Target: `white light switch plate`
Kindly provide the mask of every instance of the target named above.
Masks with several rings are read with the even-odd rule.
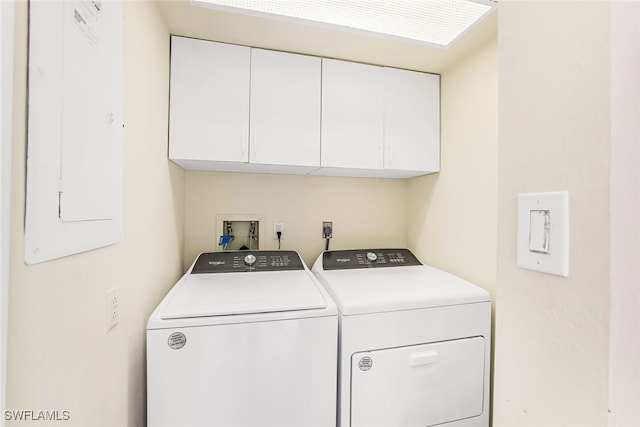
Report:
[[[568,277],[569,271],[569,197],[567,191],[561,192],[537,193],[518,194],[518,203],[517,265],[522,268]]]

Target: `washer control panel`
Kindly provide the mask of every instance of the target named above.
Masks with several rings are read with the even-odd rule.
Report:
[[[360,249],[358,250],[346,250],[328,251],[323,253],[323,270],[329,270],[389,267],[409,266],[422,265],[420,261],[407,249]]]
[[[191,274],[262,271],[305,270],[301,259],[297,252],[293,251],[227,251],[225,252],[213,252],[201,254],[196,261]]]

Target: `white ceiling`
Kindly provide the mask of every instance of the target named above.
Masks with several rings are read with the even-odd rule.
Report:
[[[401,41],[302,24],[191,6],[188,0],[165,0],[158,3],[171,34],[291,52],[415,70],[436,73],[441,73],[461,58],[488,41],[497,37],[497,12],[492,13],[448,49],[442,49],[405,41]]]

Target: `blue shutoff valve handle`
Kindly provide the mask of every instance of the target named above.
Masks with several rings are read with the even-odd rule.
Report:
[[[234,236],[230,235],[226,234],[228,235],[221,235],[219,239],[219,245],[222,246],[226,245],[230,243],[233,237]]]

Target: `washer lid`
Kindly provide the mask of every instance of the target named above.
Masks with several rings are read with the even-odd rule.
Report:
[[[351,315],[446,306],[490,301],[489,292],[453,275],[426,265],[389,268],[377,268],[322,271],[315,270],[318,277],[333,299],[343,315]]]
[[[325,308],[327,304],[307,270],[294,270],[290,271],[266,271],[260,272],[187,274],[160,315],[162,319],[172,319],[246,314],[305,310]]]

